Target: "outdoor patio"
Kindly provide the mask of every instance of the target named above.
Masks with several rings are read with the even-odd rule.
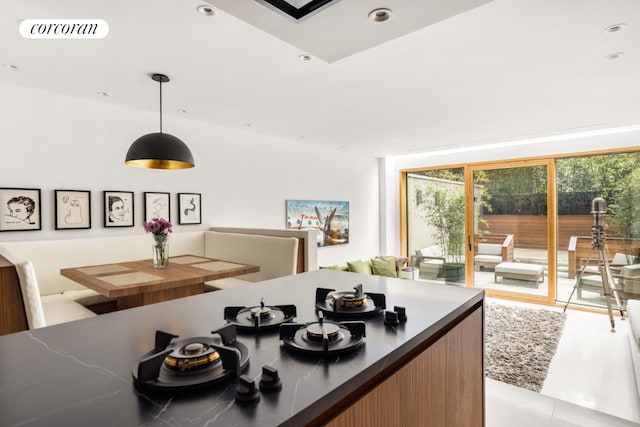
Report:
[[[548,280],[547,251],[543,250],[514,248],[514,254],[515,262],[522,263],[543,265],[545,269],[544,281],[537,284],[533,281],[513,279],[499,277],[496,283],[493,268],[484,267],[474,273],[476,287],[481,289],[505,291],[522,294],[541,296],[548,296]],[[557,256],[558,274],[556,286],[556,302],[563,305],[567,302],[576,283],[576,279],[568,279],[568,251],[558,251]],[[580,299],[575,291],[571,301],[571,305],[578,305],[601,308],[606,308],[606,301],[604,297],[595,292],[584,290]],[[444,279],[440,278],[436,280],[422,280],[418,278],[417,270],[414,276],[416,280],[434,283],[445,284]],[[452,285],[462,285],[454,283],[446,283]],[[623,307],[626,301],[622,300]],[[614,299],[610,300],[615,304]]]

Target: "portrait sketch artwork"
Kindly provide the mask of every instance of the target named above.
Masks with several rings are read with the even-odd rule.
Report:
[[[0,231],[10,231],[41,230],[41,222],[40,189],[0,188],[0,207],[2,210],[2,216],[0,219]]]
[[[178,224],[201,224],[201,194],[197,193],[179,193],[178,197],[179,219]]]
[[[129,227],[134,225],[134,214],[133,192],[113,191],[104,191],[104,227]]]
[[[91,204],[90,191],[68,190],[55,190],[55,227],[57,230],[62,229],[86,229],[91,228]]]
[[[146,192],[144,193],[145,215],[144,220],[149,221],[154,218],[163,218],[170,222],[170,193]]]

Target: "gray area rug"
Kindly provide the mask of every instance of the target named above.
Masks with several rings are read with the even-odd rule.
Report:
[[[487,303],[485,319],[485,373],[487,377],[510,384],[537,392],[541,390],[544,381],[552,358],[556,351],[566,319],[566,313],[547,310],[516,307],[493,303]]]

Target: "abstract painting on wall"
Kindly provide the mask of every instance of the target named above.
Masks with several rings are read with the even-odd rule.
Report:
[[[344,244],[349,243],[349,201],[326,201],[304,200],[286,200],[287,228],[294,230],[316,230],[318,239],[318,246],[324,246]]]

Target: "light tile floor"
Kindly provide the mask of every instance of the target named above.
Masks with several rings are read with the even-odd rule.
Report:
[[[640,422],[640,401],[636,387],[629,348],[627,321],[615,318],[616,332],[612,333],[608,316],[568,309],[567,320],[559,346],[550,366],[547,377],[540,394],[487,379],[486,386],[487,427],[513,426],[516,421],[519,427],[528,426],[638,426]],[[548,309],[553,308],[489,298],[488,301]]]

